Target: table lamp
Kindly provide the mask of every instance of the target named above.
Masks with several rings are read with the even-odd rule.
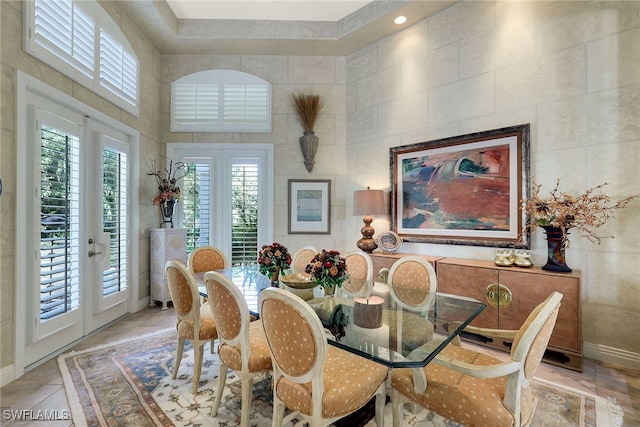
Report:
[[[385,214],[384,195],[383,190],[371,190],[368,186],[366,190],[359,190],[354,192],[354,215],[365,215],[363,219],[364,225],[361,230],[362,238],[357,242],[357,246],[366,253],[371,253],[378,247],[373,237],[375,231],[371,224],[373,220],[372,215],[380,215]]]

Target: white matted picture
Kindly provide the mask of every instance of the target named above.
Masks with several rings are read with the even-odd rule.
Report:
[[[330,234],[330,222],[331,180],[300,180],[290,179],[288,182],[288,192],[289,196],[288,203],[288,234]]]

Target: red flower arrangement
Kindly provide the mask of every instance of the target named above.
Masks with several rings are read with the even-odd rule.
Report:
[[[332,289],[336,287],[341,287],[343,283],[348,277],[346,270],[346,260],[340,256],[340,252],[332,250],[327,251],[323,249],[321,253],[316,254],[306,267],[305,272],[311,275],[313,281],[324,288]]]
[[[266,275],[271,279],[277,271],[283,271],[289,268],[292,261],[291,255],[286,247],[281,244],[275,242],[270,245],[263,245],[259,253],[258,260],[259,268],[261,273]]]

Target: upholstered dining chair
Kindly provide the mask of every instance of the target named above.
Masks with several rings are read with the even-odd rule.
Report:
[[[197,394],[203,358],[203,347],[206,342],[213,342],[217,337],[217,328],[212,313],[208,304],[201,305],[200,298],[196,282],[192,272],[181,262],[176,260],[169,260],[165,265],[166,276],[169,290],[176,313],[176,328],[178,339],[174,369],[172,379],[176,378],[184,350],[185,339],[191,341],[194,349],[194,362],[193,393]]]
[[[391,296],[394,302],[404,309],[422,314],[426,314],[431,307],[435,298],[437,287],[436,273],[433,267],[426,259],[416,256],[409,255],[401,258],[393,264],[389,272],[388,283]]]
[[[317,249],[312,246],[303,246],[296,251],[292,259],[291,270],[294,273],[305,273],[306,266],[307,266],[317,253]],[[288,287],[285,284],[280,286],[308,301],[309,300],[314,298],[314,293],[313,289],[296,289]]]
[[[389,321],[390,327],[403,331],[398,336],[398,345],[403,353],[408,353],[433,340],[435,327],[428,319],[428,312],[434,303],[437,287],[437,281],[434,269],[430,263],[423,257],[409,255],[401,258],[392,265],[388,278],[388,285],[391,302],[401,309],[401,315],[393,315],[393,322]],[[392,315],[385,311],[383,315]]]
[[[307,266],[314,257],[318,251],[315,247],[311,246],[303,246],[296,251],[293,257],[291,267],[293,273],[304,273]]]
[[[353,296],[366,295],[370,293],[372,289],[366,289],[366,284],[371,285],[373,278],[373,263],[371,257],[364,251],[358,250],[345,255],[346,268],[349,278],[344,282],[340,292],[347,295]]]
[[[249,426],[249,418],[253,392],[253,381],[256,376],[271,371],[272,367],[271,357],[263,328],[260,320],[251,321],[246,301],[237,286],[225,276],[217,272],[205,272],[205,283],[209,297],[208,302],[218,329],[218,352],[220,363],[220,368],[214,402],[211,412],[211,416],[217,415],[226,381],[228,368],[232,369],[240,376],[242,400],[241,407],[241,427]]]
[[[188,261],[188,265],[190,270],[195,273],[200,273],[213,270],[223,269],[228,267],[227,259],[224,253],[218,248],[211,246],[203,246],[195,249],[190,255]]]
[[[329,425],[335,421],[358,410],[375,395],[375,418],[378,426],[383,426],[383,414],[385,403],[385,384],[387,376],[387,367],[328,344],[322,323],[311,307],[297,296],[279,288],[268,288],[263,290],[260,297],[261,317],[273,363],[273,427],[281,426],[285,407],[297,412],[313,427]]]
[[[513,340],[510,360],[505,362],[472,350],[452,345],[447,346],[426,368],[404,368],[394,370],[392,374],[392,407],[394,427],[402,425],[400,417],[403,402],[407,401],[418,404],[455,422],[470,426],[524,426],[531,420],[534,400],[530,386],[535,371],[540,363],[554,327],[563,295],[554,291],[546,300],[535,308],[518,331],[490,330],[470,326],[466,330]]]

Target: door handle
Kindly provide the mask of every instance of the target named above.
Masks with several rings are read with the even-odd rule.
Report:
[[[91,257],[101,254],[102,254],[101,250],[100,252],[95,252],[91,250],[88,252],[88,256]]]

